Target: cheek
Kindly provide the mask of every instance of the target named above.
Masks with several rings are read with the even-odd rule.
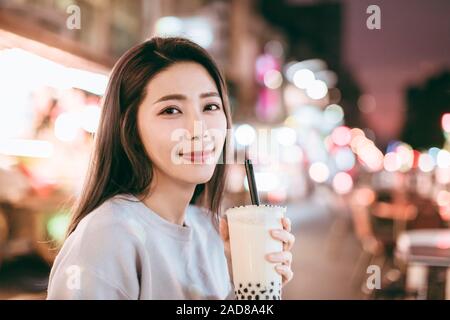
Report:
[[[149,125],[145,125],[141,126],[140,135],[145,148],[152,162],[159,166],[166,164],[168,164],[168,159],[169,161],[171,155],[171,151],[175,145],[177,141],[172,141],[171,136],[174,129],[171,125],[163,124],[157,121],[148,121]]]
[[[207,120],[207,125],[208,129],[212,132],[218,134],[214,134],[215,137],[219,136],[218,141],[216,142],[224,144],[223,143],[225,139],[227,131],[227,123],[226,119],[225,114],[223,114],[220,116],[213,117]]]

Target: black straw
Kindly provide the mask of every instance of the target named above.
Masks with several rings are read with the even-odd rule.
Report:
[[[246,153],[245,160],[245,166],[248,184],[250,193],[251,201],[253,205],[259,205],[260,203],[255,180],[253,167],[252,163],[250,159],[249,160]]]

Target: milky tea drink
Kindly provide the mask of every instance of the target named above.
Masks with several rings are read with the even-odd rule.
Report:
[[[282,280],[281,275],[276,272],[275,268],[276,264],[269,262],[266,258],[267,253],[279,252],[283,251],[283,246],[282,242],[273,238],[269,231],[273,229],[282,229],[281,218],[285,215],[286,207],[273,206],[269,205],[249,205],[227,209],[226,214],[228,222],[230,239],[233,279],[236,299],[241,300],[281,300],[281,284]]]

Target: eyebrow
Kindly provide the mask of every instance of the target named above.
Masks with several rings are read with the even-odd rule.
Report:
[[[182,94],[172,94],[161,97],[152,104],[155,104],[159,102],[170,100],[187,100],[187,96],[186,96]],[[220,97],[219,93],[215,92],[208,92],[200,94],[200,98],[215,97]]]

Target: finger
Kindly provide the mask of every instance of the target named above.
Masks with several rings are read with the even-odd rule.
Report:
[[[272,253],[267,255],[267,259],[269,262],[278,263],[282,263],[288,266],[290,266],[292,261],[292,253],[288,251],[282,251],[284,252],[280,252]]]
[[[275,268],[276,272],[280,274],[282,277],[283,281],[283,285],[284,285],[290,281],[291,281],[293,277],[293,273],[290,267],[282,265],[277,265]]]
[[[291,228],[292,224],[290,219],[286,217],[283,217],[282,219],[282,223],[284,230],[289,231],[287,232],[291,232]]]
[[[284,250],[290,250],[292,247],[295,241],[295,236],[287,231],[285,230],[272,230],[271,233],[273,238],[277,240],[279,240],[286,244],[287,245],[283,247],[287,248]]]

